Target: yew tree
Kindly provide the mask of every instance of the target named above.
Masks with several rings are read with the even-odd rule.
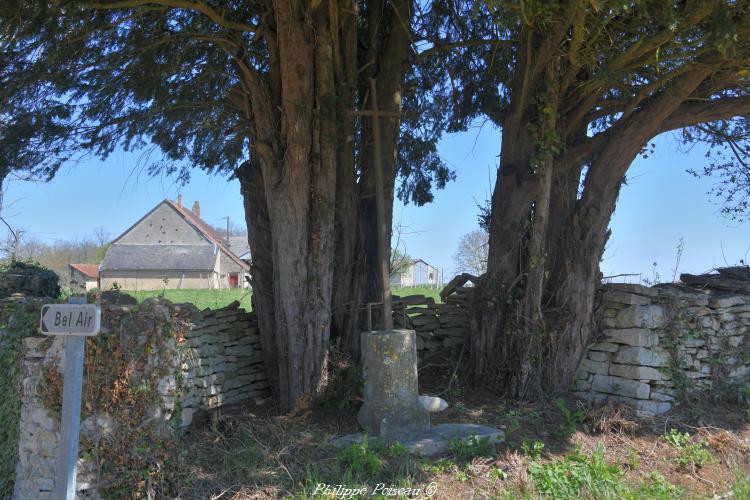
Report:
[[[356,354],[361,305],[378,298],[369,279],[375,265],[373,158],[370,118],[359,113],[370,108],[369,79],[376,78],[379,106],[391,116],[382,120],[386,207],[392,207],[394,192],[419,204],[430,200],[431,185],[442,185],[453,176],[434,153],[443,122],[438,115],[417,115],[419,106],[440,104],[423,91],[435,81],[430,72],[437,64],[415,67],[414,27],[422,15],[409,0],[62,0],[54,2],[15,2],[1,15],[26,21],[12,48],[13,70],[4,75],[0,97],[15,118],[0,138],[1,166],[41,163],[49,177],[62,165],[86,155],[105,157],[116,149],[158,151],[147,164],[151,173],[165,172],[187,180],[192,167],[236,176],[240,181],[245,206],[251,251],[255,310],[258,314],[267,368],[282,409],[290,410],[300,396],[318,391],[325,378],[326,355],[332,330],[346,348]]]
[[[601,281],[599,266],[609,233],[608,226],[629,166],[657,135],[675,130],[685,141],[708,141],[720,149],[729,146],[728,161],[741,168],[742,157],[731,154],[747,150],[747,120],[750,115],[750,2],[722,0],[678,1],[536,0],[471,2],[444,0],[434,9],[433,36],[452,51],[440,58],[451,81],[452,128],[460,130],[477,118],[489,119],[503,129],[498,175],[491,202],[488,269],[484,283],[477,290],[477,326],[470,341],[474,381],[498,385],[514,396],[527,396],[569,388],[581,357],[594,332],[593,313],[596,290]]]

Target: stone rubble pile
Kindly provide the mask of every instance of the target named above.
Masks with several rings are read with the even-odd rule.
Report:
[[[580,365],[574,389],[576,395],[583,399],[600,402],[609,401],[628,405],[644,416],[667,412],[682,395],[714,387],[719,384],[740,386],[750,380],[750,294],[729,293],[720,290],[691,288],[683,285],[658,285],[652,288],[628,284],[610,284],[604,286],[600,302],[599,333]]]

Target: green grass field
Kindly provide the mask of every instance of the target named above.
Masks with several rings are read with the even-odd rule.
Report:
[[[240,302],[241,307],[249,311],[251,310],[250,300],[251,290],[231,289],[218,290],[212,289],[166,289],[168,290],[132,291],[122,291],[134,297],[140,302],[149,297],[161,296],[165,297],[174,303],[192,303],[201,310],[207,308],[215,309],[224,307],[236,300]],[[416,287],[392,289],[392,293],[401,297],[409,295],[423,295],[434,298],[436,302],[440,302],[439,288]]]
[[[251,310],[250,298],[251,294],[251,289],[226,289],[222,290],[210,289],[169,289],[165,290],[155,290],[143,291],[121,290],[134,297],[140,302],[149,297],[162,296],[175,303],[191,303],[201,310],[207,308],[215,309],[224,307],[234,301],[239,301],[243,309]]]
[[[392,294],[402,297],[409,295],[423,295],[426,297],[432,297],[436,303],[442,302],[440,298],[439,294],[442,288],[425,287],[409,287],[407,288],[398,288],[392,289]]]

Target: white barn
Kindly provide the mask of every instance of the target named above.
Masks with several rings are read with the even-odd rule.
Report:
[[[440,270],[421,259],[414,260],[405,272],[391,276],[391,286],[396,287],[429,286],[442,286],[442,275]]]

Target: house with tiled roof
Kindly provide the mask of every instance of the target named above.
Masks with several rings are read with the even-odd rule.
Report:
[[[112,242],[100,266],[101,288],[106,290],[115,287],[127,290],[186,289],[221,289],[246,287],[249,265],[231,250],[227,241],[200,218],[200,204],[196,201],[190,210],[182,205],[182,195],[176,201],[165,199]]]
[[[70,286],[78,291],[89,291],[95,288],[99,288],[99,264],[69,264],[69,280]]]

